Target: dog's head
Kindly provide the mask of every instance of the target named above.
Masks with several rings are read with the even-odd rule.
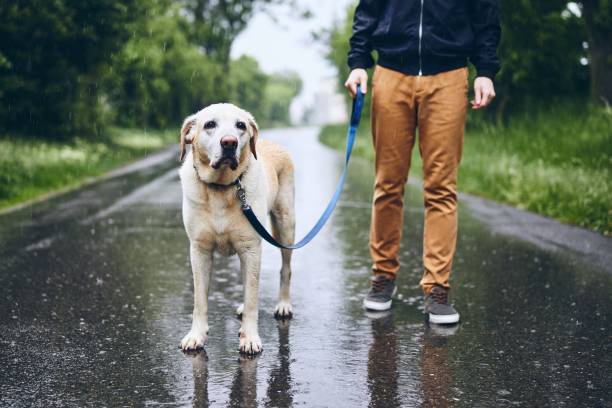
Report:
[[[248,147],[253,155],[257,160],[256,146],[258,135],[258,126],[251,114],[231,104],[217,104],[209,106],[185,119],[181,130],[180,149],[180,161],[184,159],[186,152],[186,145],[191,143],[201,162],[208,163],[215,171],[228,165],[233,171],[237,168],[244,151]]]

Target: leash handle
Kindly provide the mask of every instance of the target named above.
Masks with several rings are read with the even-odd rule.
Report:
[[[355,98],[352,105],[351,117],[350,122],[350,126],[357,128],[359,125],[365,100],[365,96],[361,89],[361,85],[357,85],[357,90]]]
[[[323,213],[310,231],[298,243],[291,245],[284,245],[275,240],[257,218],[252,209],[247,203],[245,190],[239,182],[237,184],[237,198],[239,199],[243,213],[252,226],[261,237],[273,246],[284,249],[298,249],[309,243],[320,231],[330,217],[339,199],[344,186],[349,162],[355,141],[356,135],[365,101],[365,96],[361,90],[361,86],[358,84],[356,96],[353,102],[350,123],[347,135],[347,141],[344,167],[334,193]]]

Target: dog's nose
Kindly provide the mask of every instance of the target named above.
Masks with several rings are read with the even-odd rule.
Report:
[[[235,136],[231,136],[227,135],[228,136],[223,136],[220,141],[222,148],[226,149],[231,148],[235,149],[238,145],[238,140]]]

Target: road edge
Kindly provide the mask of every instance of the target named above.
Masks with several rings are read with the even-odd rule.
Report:
[[[0,210],[0,216],[15,212],[39,203],[62,195],[94,184],[103,181],[133,173],[142,169],[155,166],[169,160],[174,156],[178,157],[178,150],[175,145],[171,145],[163,149],[145,157],[119,166],[101,175],[93,177],[88,177],[75,184],[67,186],[48,192],[29,200]]]
[[[535,213],[524,210],[492,200],[465,193],[459,193],[459,202],[467,205],[471,214],[490,228],[493,232],[517,238],[549,251],[558,252],[569,250],[579,253],[607,272],[612,274],[612,237],[607,237],[602,234],[577,226],[569,224]]]

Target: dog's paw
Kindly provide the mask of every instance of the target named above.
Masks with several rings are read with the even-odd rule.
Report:
[[[243,330],[241,329],[239,333],[240,340],[239,349],[240,354],[255,355],[261,353],[263,350],[262,343],[260,337],[257,332],[251,333],[247,330]]]
[[[235,313],[238,318],[241,318],[243,313],[244,308],[244,304],[242,302],[237,308]]]
[[[179,348],[184,351],[197,351],[203,349],[207,339],[207,332],[201,332],[192,330],[184,337],[180,343]]]
[[[288,301],[279,301],[276,306],[275,309],[274,314],[275,318],[280,319],[288,319],[292,317],[292,306],[290,302]]]

